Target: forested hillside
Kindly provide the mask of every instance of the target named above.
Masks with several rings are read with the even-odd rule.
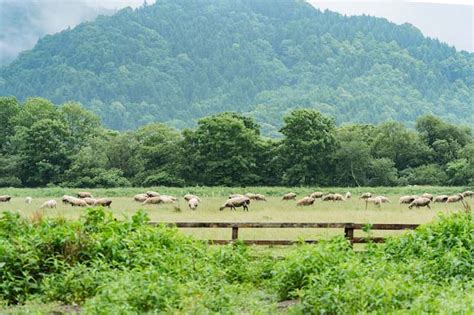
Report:
[[[166,122],[175,127],[192,126],[197,118],[219,112],[231,110],[250,114],[260,122],[264,135],[276,135],[285,114],[298,107],[312,108],[335,117],[336,122],[378,123],[387,120],[404,121],[411,127],[418,116],[431,113],[452,122],[474,125],[474,54],[459,51],[435,40],[427,39],[415,28],[409,25],[398,26],[383,19],[365,16],[347,17],[331,12],[320,12],[303,1],[239,0],[159,0],[154,4],[135,9],[125,9],[110,17],[103,17],[40,40],[34,49],[23,53],[14,62],[0,70],[0,95],[13,95],[22,101],[29,96],[43,96],[55,102],[78,101],[101,117],[107,127],[124,130],[155,121]]]

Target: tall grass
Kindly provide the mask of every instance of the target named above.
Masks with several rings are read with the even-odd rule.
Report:
[[[33,221],[14,213],[4,213],[0,218],[0,306],[0,312],[14,311],[18,304],[20,312],[28,312],[28,304],[35,310],[49,312],[58,305],[78,305],[84,314],[165,313],[276,313],[278,301],[292,299],[296,301],[295,305],[279,312],[304,313],[430,313],[470,313],[474,311],[474,221],[471,214],[461,213],[440,217],[433,223],[391,239],[383,245],[371,244],[366,252],[354,252],[344,238],[337,237],[316,245],[301,245],[290,247],[288,256],[276,257],[270,252],[257,252],[252,248],[239,244],[227,246],[209,246],[172,228],[149,226],[147,214],[140,210],[127,221],[115,221],[111,212],[100,209],[89,209],[78,221],[37,216]],[[38,305],[54,305],[50,307],[38,307]]]

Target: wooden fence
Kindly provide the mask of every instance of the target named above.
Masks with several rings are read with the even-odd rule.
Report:
[[[367,243],[369,239],[373,242],[384,242],[386,238],[380,237],[354,237],[354,230],[363,230],[368,224],[348,223],[276,223],[238,222],[187,222],[165,223],[151,222],[150,225],[158,225],[163,224],[169,226],[174,226],[180,228],[231,228],[231,239],[227,240],[207,240],[211,244],[228,244],[237,241],[239,236],[239,229],[246,228],[322,228],[343,229],[345,237],[352,243]],[[378,230],[399,230],[414,229],[418,227],[418,224],[371,224],[369,228],[373,231]],[[290,245],[301,242],[294,240],[238,240],[246,244],[257,245]],[[305,243],[316,243],[318,240],[304,240]]]

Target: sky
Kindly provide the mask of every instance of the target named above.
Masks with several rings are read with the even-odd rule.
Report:
[[[358,15],[365,14],[379,17],[383,17],[397,24],[409,23],[420,29],[425,36],[436,38],[453,46],[460,50],[474,51],[474,0],[447,0],[443,1],[439,0],[395,1],[374,1],[360,0],[347,1],[340,0],[328,1],[308,0],[313,6],[322,10],[328,9],[334,11],[347,15]]]
[[[92,20],[99,14],[111,14],[116,10],[128,6],[137,7],[143,4],[143,0],[0,0],[0,65],[10,62],[22,51],[33,48],[39,37],[58,32],[69,27],[73,27],[84,21]],[[424,35],[435,38],[454,46],[459,50],[474,52],[474,0],[381,0],[377,1],[363,0],[306,0],[314,6],[322,10],[328,9],[347,15],[359,15],[363,14],[386,18],[394,23],[401,24],[408,22],[419,28]],[[27,11],[26,17],[28,23],[23,23],[23,28],[17,27],[16,21],[8,18],[13,9]],[[155,0],[146,0],[150,5]]]

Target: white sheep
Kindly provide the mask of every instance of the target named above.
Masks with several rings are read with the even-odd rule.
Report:
[[[57,206],[57,202],[53,199],[51,200],[45,201],[40,208],[40,209],[49,208],[56,208]]]

